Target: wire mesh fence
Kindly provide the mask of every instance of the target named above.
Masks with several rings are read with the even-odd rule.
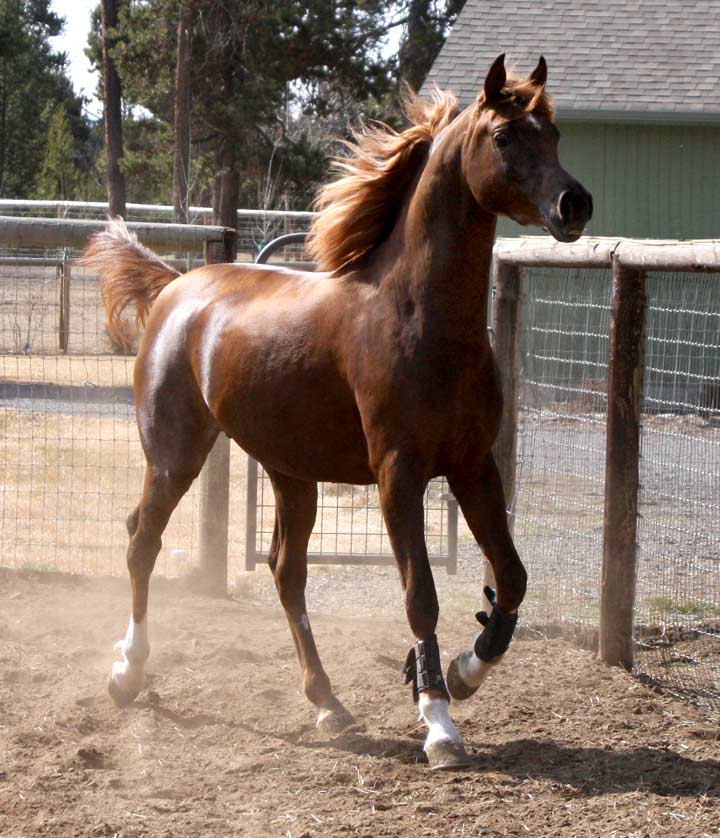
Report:
[[[0,506],[0,565],[91,574],[123,574],[127,537],[122,523],[140,498],[144,466],[132,404],[132,357],[116,353],[105,334],[97,276],[74,264],[74,250],[37,250],[0,259],[0,427],[2,451]],[[720,712],[720,276],[679,273],[648,273],[645,366],[641,431],[641,479],[638,568],[635,619],[635,670]],[[545,633],[569,630],[591,643],[597,638],[602,553],[610,306],[610,270],[538,268],[525,271],[518,437],[518,477],[511,512],[518,547],[528,567],[531,582],[523,613],[526,625]],[[321,506],[310,550],[328,555],[391,555],[375,489],[322,485]],[[198,565],[200,491],[194,486],[171,519],[157,567],[160,574],[179,575]],[[246,553],[247,456],[233,446],[230,463],[229,552],[231,579],[242,570]],[[426,501],[426,526],[431,557],[447,553],[449,536],[445,484],[431,483]],[[274,517],[269,484],[261,479],[256,516],[257,551],[268,551]],[[470,537],[461,521],[461,540]]]
[[[59,279],[55,266],[0,265],[0,421],[3,449],[0,518],[0,564],[11,567],[59,570],[76,573],[114,573],[123,571],[126,536],[122,522],[138,501],[144,466],[132,403],[132,357],[114,354],[104,330],[97,276],[74,266],[70,291],[69,352],[61,354],[58,347]],[[194,498],[191,493],[174,517],[166,543],[185,543],[194,531]],[[166,555],[159,560],[166,566]]]
[[[382,516],[377,486],[358,486],[320,482],[318,486],[319,502],[317,522],[307,549],[315,562],[381,563],[394,564],[392,549]],[[430,558],[445,561],[449,551],[448,496],[446,480],[439,478],[430,481],[425,493],[425,538]],[[271,483],[264,471],[259,469],[257,504],[257,533],[256,550],[260,555],[268,556],[274,528],[275,509]]]
[[[638,557],[635,609],[635,671],[720,713],[720,382],[720,275],[648,273],[644,384],[642,401]],[[518,434],[518,474],[512,512],[517,543],[529,567],[531,582],[524,613],[528,625],[546,634],[559,629],[596,644],[601,583],[611,271],[534,268],[524,271],[525,295],[521,351],[522,381]]]
[[[649,274],[647,280],[648,306],[646,328],[644,419],[641,428],[641,477],[637,597],[635,623],[637,670],[681,693],[694,695],[720,713],[720,401],[720,275]]]
[[[594,631],[598,620],[600,558],[602,554],[607,365],[610,300],[610,272],[593,270],[560,271],[540,268],[525,272],[525,302],[522,315],[520,409],[518,428],[518,473],[513,511],[514,531],[531,576],[529,603],[524,612],[531,621],[570,622],[579,629]]]
[[[123,523],[140,499],[144,472],[144,459],[138,436],[132,389],[134,357],[113,348],[106,333],[98,276],[77,264],[80,252],[68,248],[55,251],[56,258],[49,258],[47,248],[26,248],[23,255],[0,256],[0,428],[3,450],[0,498],[0,566],[87,574],[123,574],[127,537]],[[309,548],[329,562],[341,555],[354,561],[365,559],[393,561],[375,490],[367,487],[350,487],[321,484],[317,526]],[[198,566],[202,546],[200,530],[200,491],[197,481],[173,514],[156,567],[160,575],[181,575]],[[230,579],[243,570],[248,547],[246,525],[248,458],[234,445],[231,450],[228,537]],[[448,554],[448,514],[445,482],[433,481],[426,494],[428,547],[434,558]],[[259,540],[251,546],[259,553],[267,553],[275,516],[270,483],[263,475],[257,512]]]

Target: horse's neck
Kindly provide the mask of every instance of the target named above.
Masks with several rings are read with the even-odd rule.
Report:
[[[495,216],[480,208],[470,193],[461,172],[459,148],[443,144],[428,159],[388,242],[395,254],[392,267],[388,273],[396,294],[409,297],[420,315],[425,315],[427,320],[452,331],[460,339],[466,329],[477,335],[478,324],[485,324],[488,300],[489,276],[496,222]]]

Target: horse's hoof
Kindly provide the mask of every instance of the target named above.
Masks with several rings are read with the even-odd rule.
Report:
[[[110,696],[117,707],[122,708],[129,706],[135,699],[138,694],[137,692],[127,692],[121,689],[111,675],[107,682],[107,689]]]
[[[450,664],[447,671],[446,682],[447,688],[452,698],[457,701],[462,701],[468,699],[477,691],[478,687],[470,687],[462,678],[459,671],[458,658],[455,658]]]
[[[444,739],[431,743],[425,750],[431,770],[459,770],[470,766],[472,761],[461,742],[456,742],[448,739]]]
[[[319,713],[316,725],[319,730],[325,733],[336,734],[341,732],[355,723],[353,716],[341,703],[336,706],[328,708],[321,709]]]

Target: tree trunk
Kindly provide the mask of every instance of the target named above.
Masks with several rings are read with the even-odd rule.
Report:
[[[7,96],[5,80],[5,61],[2,61],[2,83],[0,83],[0,195],[5,195],[5,160],[7,144]]]
[[[237,230],[237,208],[239,193],[239,179],[237,153],[235,144],[228,140],[223,140],[221,146],[216,155],[216,173],[213,184],[213,224],[220,225]]]
[[[121,168],[123,153],[121,98],[121,82],[111,54],[116,39],[108,35],[109,31],[118,28],[118,12],[121,0],[101,0],[103,43],[104,130],[107,161],[107,180],[109,212],[112,217],[119,216],[126,218],[126,196],[124,175]]]
[[[173,206],[173,219],[175,223],[189,223],[189,177],[191,140],[190,125],[191,82],[190,69],[190,62],[193,12],[192,2],[183,5],[177,32],[177,45],[175,85],[174,134]]]
[[[430,0],[411,0],[408,10],[407,31],[406,38],[400,49],[400,75],[406,81],[413,91],[418,92],[432,63],[433,55],[433,34],[432,26],[429,20],[430,10]]]

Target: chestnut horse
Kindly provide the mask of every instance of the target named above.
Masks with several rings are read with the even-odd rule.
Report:
[[[318,481],[378,485],[382,510],[404,588],[407,619],[416,639],[404,670],[428,730],[424,749],[432,768],[458,767],[469,761],[453,721],[435,633],[439,607],[424,538],[423,496],[428,479],[444,474],[474,535],[494,569],[498,592],[491,615],[479,615],[486,628],[448,670],[449,691],[456,699],[469,697],[508,647],[526,587],[526,573],[509,535],[502,487],[491,451],[502,409],[497,372],[486,331],[489,273],[497,214],[546,228],[560,241],[576,241],[592,214],[591,195],[559,165],[552,106],[544,90],[547,70],[543,58],[528,79],[507,76],[502,55],[492,65],[477,99],[461,113],[453,96],[436,91],[429,105],[411,97],[407,107],[410,126],[399,134],[383,126],[365,127],[338,165],[343,175],[322,190],[310,245],[319,273],[237,264],[203,266],[181,277],[116,222],[93,239],[84,262],[100,270],[109,331],[122,337],[127,327],[121,312],[132,301],[141,322],[147,317],[135,368],[135,395],[139,430],[147,461],[143,495],[127,522],[133,614],[109,681],[109,691],[119,706],[131,702],[143,687],[147,640],[148,584],[169,516],[198,473],[221,430],[264,466],[275,490],[276,516],[269,562],[295,644],[308,700],[319,710],[318,725],[329,730],[343,729],[353,718],[336,697],[319,658],[306,610],[307,544],[315,522]]]

